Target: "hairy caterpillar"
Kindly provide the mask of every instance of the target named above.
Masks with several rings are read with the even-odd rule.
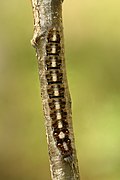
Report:
[[[65,84],[63,78],[62,62],[61,49],[61,38],[60,33],[58,29],[54,27],[55,28],[50,29],[48,33],[46,47],[46,57],[45,62],[46,70],[47,90],[48,95],[49,99],[48,98],[48,103],[50,110],[50,115],[52,122],[53,135],[56,143],[56,145],[60,152],[63,157],[64,158],[68,157],[72,155],[72,150],[71,141],[69,137],[69,132],[68,127],[69,125],[67,121],[66,101],[65,94]]]

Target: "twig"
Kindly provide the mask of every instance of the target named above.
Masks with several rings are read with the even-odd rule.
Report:
[[[80,179],[74,141],[71,112],[71,102],[66,75],[64,52],[63,28],[62,21],[62,0],[31,0],[32,2],[33,13],[34,21],[34,33],[32,41],[32,45],[36,48],[36,53],[38,61],[39,71],[39,75],[41,86],[41,91],[42,101],[45,118],[46,131],[48,146],[50,161],[50,166],[52,178],[54,180],[78,180]]]

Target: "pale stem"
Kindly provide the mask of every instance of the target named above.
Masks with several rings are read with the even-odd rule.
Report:
[[[41,88],[41,93],[43,108],[45,119],[45,123],[47,139],[49,155],[50,163],[50,168],[51,172],[52,180],[80,180],[80,178],[78,164],[75,147],[74,135],[73,132],[72,121],[71,100],[67,82],[66,71],[64,53],[64,42],[63,35],[62,14],[62,1],[60,0],[31,0],[32,4],[34,23],[34,33],[33,38],[31,42],[32,44],[36,49],[36,53],[38,61],[39,75],[40,82]],[[64,78],[65,96],[66,101],[67,121],[69,125],[68,129],[70,134],[69,135],[71,142],[72,151],[72,155],[69,157],[64,158],[59,150],[56,145],[55,139],[53,136],[53,130],[51,126],[50,107],[49,108],[47,88],[48,84],[46,78],[46,63],[45,65],[46,51],[47,37],[49,29],[54,27],[58,28],[61,36],[62,37],[61,42],[62,51],[61,56],[63,60],[62,65],[62,70]]]

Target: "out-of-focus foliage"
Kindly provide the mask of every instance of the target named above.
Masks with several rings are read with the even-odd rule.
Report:
[[[65,38],[67,72],[73,103],[73,122],[77,149],[81,175],[81,180],[120,180],[120,0],[111,0],[97,1],[99,0],[69,1],[65,0],[63,7]],[[33,33],[33,21],[31,5],[30,1],[19,0],[21,1],[12,0],[10,1],[1,1],[0,4],[0,180],[49,180],[50,176],[48,156],[43,114],[41,103],[37,63],[35,55],[35,50],[31,47],[30,43]]]

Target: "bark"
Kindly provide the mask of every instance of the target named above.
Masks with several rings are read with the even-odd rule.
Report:
[[[62,1],[60,0],[31,0],[32,4],[34,23],[34,33],[33,38],[31,42],[32,44],[36,49],[36,55],[38,60],[39,76],[41,88],[41,93],[43,108],[45,119],[45,123],[47,139],[50,162],[50,166],[51,174],[53,180],[79,180],[80,178],[79,174],[78,163],[76,154],[74,138],[72,123],[71,100],[67,81],[65,64],[64,51],[63,25],[62,24]],[[46,64],[47,52],[46,48],[48,43],[48,32],[50,32],[51,27],[52,29],[56,28],[58,31],[61,38],[60,41],[60,46],[61,50],[59,55],[62,60],[61,66],[61,70],[63,77],[62,84],[64,88],[64,99],[66,104],[64,110],[65,110],[67,114],[66,118],[68,125],[66,132],[66,134],[68,129],[70,135],[66,135],[66,137],[70,137],[66,140],[71,140],[71,142],[68,149],[68,154],[65,152],[59,149],[57,145],[57,141],[53,135],[54,131],[52,125],[53,121],[50,114],[51,112],[49,103],[50,99],[48,91],[48,80],[46,77],[47,69]],[[56,54],[54,57],[56,58]],[[61,147],[64,147],[61,145],[60,143]],[[52,91],[52,89],[49,90]]]

